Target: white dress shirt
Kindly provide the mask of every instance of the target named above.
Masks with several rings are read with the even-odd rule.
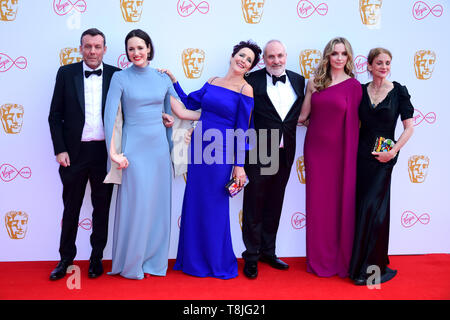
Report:
[[[103,124],[102,113],[102,82],[103,72],[101,76],[93,74],[86,78],[84,76],[84,71],[94,71],[83,62],[84,93],[85,101],[85,122],[82,133],[82,141],[100,141],[105,139]],[[103,69],[103,64],[102,64],[96,69]]]
[[[286,75],[286,82],[277,81],[275,85],[273,85],[272,77],[266,72],[267,84],[267,93],[270,99],[281,119],[283,121],[297,98],[297,95],[294,90],[285,71],[279,76]],[[283,146],[283,136],[281,137],[280,148],[284,147]]]

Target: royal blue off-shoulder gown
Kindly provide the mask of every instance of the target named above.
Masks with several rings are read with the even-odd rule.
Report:
[[[238,276],[237,260],[233,251],[230,227],[229,204],[229,197],[225,187],[231,176],[233,165],[243,166],[245,159],[245,150],[249,148],[248,140],[230,137],[241,128],[243,133],[253,126],[251,117],[253,108],[253,98],[236,91],[207,83],[199,90],[186,95],[178,83],[173,86],[187,108],[193,110],[202,109],[201,116],[192,136],[189,153],[189,159],[186,186],[183,202],[177,257],[174,269],[181,270],[185,273],[200,277],[214,277],[222,279],[229,279]]]

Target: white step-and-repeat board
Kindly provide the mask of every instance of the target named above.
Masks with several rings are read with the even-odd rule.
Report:
[[[121,68],[129,66],[124,51],[124,38],[131,29],[140,28],[149,33],[155,46],[155,56],[151,66],[171,69],[187,92],[199,89],[209,77],[225,75],[233,46],[242,40],[252,39],[262,47],[270,39],[278,39],[286,44],[288,55],[288,68],[309,77],[327,41],[336,36],[345,36],[353,45],[357,79],[363,83],[370,81],[366,69],[368,51],[380,45],[394,53],[390,78],[408,87],[415,109],[414,118],[415,132],[409,143],[403,148],[393,174],[392,190],[390,254],[450,253],[450,220],[448,200],[450,196],[449,131],[450,112],[448,82],[450,59],[448,32],[450,28],[449,0],[171,0],[34,0],[0,0],[0,119],[0,261],[57,260],[62,216],[62,188],[54,155],[47,120],[57,69],[62,65],[80,61],[79,43],[81,32],[94,26],[105,33],[108,50],[103,61]],[[287,190],[277,240],[277,255],[282,256],[305,256],[305,180],[302,153],[306,128],[297,127],[297,153]],[[76,260],[88,259],[90,254],[91,212],[89,185],[80,217],[77,241],[78,253]],[[183,176],[174,177],[170,258],[175,258],[179,232],[179,220],[185,183]],[[241,234],[242,194],[230,201],[230,212],[233,246],[239,258],[244,248]],[[114,214],[114,203],[110,213],[110,235],[104,258],[111,258],[112,233]],[[402,133],[402,124],[398,122],[397,137]]]

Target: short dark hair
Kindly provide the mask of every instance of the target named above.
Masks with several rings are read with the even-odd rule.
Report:
[[[130,61],[131,61],[128,55],[128,47],[127,43],[129,39],[133,37],[137,37],[145,41],[147,47],[150,48],[150,52],[147,58],[148,62],[152,60],[154,56],[154,49],[151,38],[150,37],[146,32],[140,29],[134,29],[128,33],[125,39],[125,51],[129,62]]]
[[[82,38],[86,35],[94,36],[99,35],[103,37],[104,47],[106,44],[106,40],[105,35],[101,31],[96,28],[91,28],[86,30],[82,33],[82,34],[80,38],[80,45],[82,45]]]
[[[242,41],[233,47],[232,57],[234,57],[238,51],[239,52],[242,48],[248,48],[253,51],[253,52],[255,56],[254,60],[252,63],[250,70],[254,68],[258,63],[260,59],[260,55],[262,52],[261,48],[254,42],[250,40],[246,41]]]

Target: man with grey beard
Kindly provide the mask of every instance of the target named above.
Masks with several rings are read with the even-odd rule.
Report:
[[[244,243],[246,248],[242,255],[245,261],[244,273],[249,279],[254,279],[258,276],[257,262],[261,261],[281,270],[286,270],[290,267],[275,255],[275,243],[286,187],[295,155],[297,122],[304,96],[305,79],[301,75],[285,69],[287,57],[286,48],[280,40],[271,40],[266,45],[263,51],[263,57],[266,68],[250,73],[246,79],[253,88],[254,94],[254,105],[253,118],[257,136],[257,145],[259,149],[257,162],[249,161],[249,154],[247,154],[245,169],[250,182],[246,187],[244,193],[242,230]],[[272,144],[276,144],[275,152],[279,155],[272,155]],[[278,160],[278,163],[267,163],[267,159]],[[264,170],[275,165],[275,170]],[[265,148],[264,153],[260,148]]]

